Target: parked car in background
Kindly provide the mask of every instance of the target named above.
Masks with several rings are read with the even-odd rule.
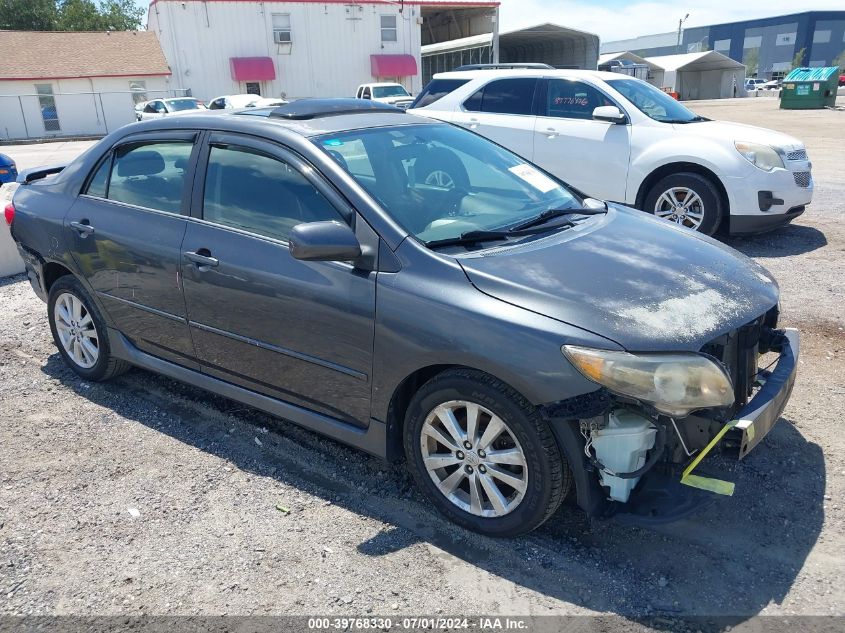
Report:
[[[13,182],[17,179],[17,170],[15,162],[8,155],[0,153],[0,184],[3,184]]]
[[[206,110],[204,103],[197,99],[188,97],[178,97],[180,98],[157,99],[146,102],[143,107],[139,112],[136,105],[136,117],[139,121],[164,117],[164,116],[181,114],[194,113],[198,110]]]
[[[758,89],[770,91],[775,90],[780,90],[782,85],[782,79],[773,79],[775,80],[768,81],[759,86]]]
[[[379,456],[405,460],[419,487],[435,507],[460,525],[489,535],[508,536],[530,531],[551,517],[574,486],[574,501],[592,516],[626,513],[629,521],[671,520],[691,511],[705,490],[732,490],[732,484],[690,472],[720,439],[740,458],[752,450],[775,424],[790,395],[798,365],[798,334],[778,327],[778,286],[764,267],[714,240],[613,203],[586,198],[516,154],[474,133],[382,104],[350,100],[303,100],[278,108],[256,108],[212,116],[184,116],[123,126],[66,167],[28,171],[5,215],[36,294],[46,301],[50,328],[63,361],[87,382],[106,380],[135,365],[248,404]],[[459,182],[454,188],[414,175],[443,164]]]
[[[221,96],[211,100],[208,105],[208,109],[212,110],[229,109],[234,109],[250,107],[264,107],[284,104],[288,102],[280,98],[266,98],[253,94],[240,94],[236,95]]]
[[[755,90],[759,89],[762,85],[766,83],[766,80],[761,78],[746,78],[745,83],[745,90]]]
[[[639,79],[614,73],[572,70],[478,70],[437,74],[416,99],[411,112],[458,124],[500,143],[591,196],[627,204],[683,226],[711,235],[720,228],[733,233],[752,233],[784,225],[802,213],[812,198],[811,166],[803,142],[784,134],[762,128],[711,120],[698,116],[666,93]],[[426,174],[417,170],[416,177],[461,188],[467,177],[458,166],[443,162]]]
[[[356,92],[356,98],[370,100],[395,106],[401,109],[407,109],[413,101],[413,96],[401,84],[395,83],[369,83],[360,85]]]
[[[838,84],[841,88],[841,86],[845,86],[845,74],[840,74],[839,77]]]

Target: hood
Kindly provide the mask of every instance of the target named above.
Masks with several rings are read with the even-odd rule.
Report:
[[[764,268],[738,252],[714,240],[631,209],[611,206],[607,216],[594,216],[576,227],[530,243],[506,248],[496,248],[457,258],[472,284],[482,292],[506,302],[598,334],[631,351],[698,351],[707,342],[762,315],[778,302],[778,285]]]
[[[393,105],[393,104],[405,102],[410,103],[414,100],[412,96],[393,96],[391,97],[384,97],[373,99],[376,101]]]
[[[690,135],[723,140],[730,142],[741,141],[763,144],[776,147],[780,147],[790,151],[796,149],[804,148],[804,144],[798,139],[779,132],[764,128],[737,123],[720,121],[706,121],[697,123],[679,124],[674,124],[675,129]]]

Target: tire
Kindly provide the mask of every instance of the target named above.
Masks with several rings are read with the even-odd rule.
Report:
[[[467,190],[470,184],[466,169],[458,157],[450,151],[445,149],[435,149],[430,151],[416,161],[414,165],[414,177],[417,182],[433,185],[441,186],[448,189],[458,189]]]
[[[79,281],[71,275],[66,275],[55,281],[50,289],[48,297],[48,318],[54,341],[64,361],[73,371],[86,380],[97,382],[107,380],[128,370],[131,366],[126,362],[111,356],[106,325],[91,297]],[[72,307],[77,305],[74,300],[79,302],[78,317],[74,317]],[[69,315],[69,319],[61,315]],[[96,349],[96,353],[89,350]]]
[[[721,225],[723,212],[720,194],[713,182],[705,176],[688,172],[680,172],[662,178],[650,189],[645,198],[643,210],[654,215],[708,235],[713,235]],[[679,209],[683,214],[676,214],[672,206],[672,194],[681,205],[687,198],[681,197],[684,191],[690,192],[689,197],[695,196],[687,209]],[[688,212],[694,209],[701,209],[700,220]]]
[[[409,469],[419,488],[446,517],[465,528],[490,536],[509,537],[525,533],[537,528],[555,512],[571,487],[571,473],[548,425],[533,406],[506,384],[482,372],[466,369],[454,369],[440,374],[421,387],[410,402],[404,425],[404,447]],[[467,439],[468,421],[477,406],[477,432],[470,448],[455,442],[454,435],[443,434],[442,419],[448,418],[444,411],[452,411],[461,438]],[[491,428],[497,418],[505,427],[497,434]],[[438,431],[453,447],[429,434]],[[492,481],[501,496],[488,493]],[[441,487],[454,490],[449,496],[441,491]],[[512,488],[503,478],[515,484]],[[498,499],[499,509],[492,501]],[[517,463],[521,458],[525,466]],[[427,459],[432,469],[426,466]]]

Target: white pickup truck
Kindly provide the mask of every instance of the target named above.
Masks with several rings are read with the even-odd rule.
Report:
[[[392,105],[404,110],[408,108],[413,101],[413,96],[401,84],[395,83],[367,83],[359,86],[356,93],[356,98],[376,101]]]

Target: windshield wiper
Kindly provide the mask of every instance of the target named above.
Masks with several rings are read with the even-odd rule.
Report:
[[[475,230],[462,233],[461,236],[425,242],[425,245],[430,248],[446,246],[472,244],[493,240],[504,240],[511,237],[539,234],[550,230],[568,228],[576,225],[567,219],[566,221],[561,222],[540,227],[538,226],[527,228],[513,228],[506,230]],[[571,211],[565,214],[575,213],[575,211]]]
[[[510,228],[510,232],[519,231],[543,224],[549,220],[558,217],[570,215],[594,215],[607,213],[607,208],[590,208],[574,207],[576,208],[552,209],[544,211],[538,215]]]

